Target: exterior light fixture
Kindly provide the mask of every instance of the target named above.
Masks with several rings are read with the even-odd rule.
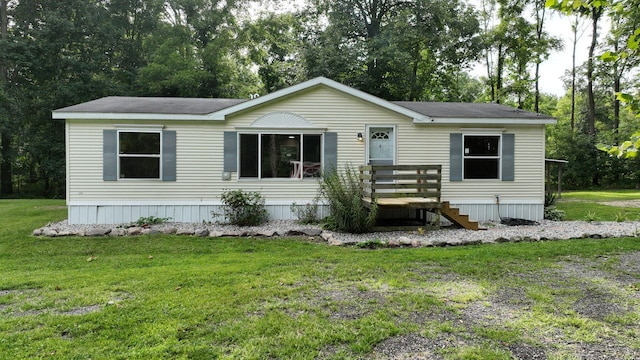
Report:
[[[357,135],[357,139],[358,141],[362,141],[364,140],[363,135],[360,131]]]

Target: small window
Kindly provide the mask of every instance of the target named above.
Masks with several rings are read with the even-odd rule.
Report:
[[[240,134],[239,140],[240,178],[307,178],[320,176],[321,170],[321,135],[317,134]]]
[[[118,151],[119,179],[160,179],[161,148],[161,136],[160,132],[142,132],[120,131],[118,135]]]
[[[500,136],[487,136],[465,135],[463,148],[464,170],[464,179],[500,179]]]

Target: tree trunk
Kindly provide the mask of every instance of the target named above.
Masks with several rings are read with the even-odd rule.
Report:
[[[537,11],[536,12],[536,25],[537,47],[541,43],[544,27],[544,23],[546,12],[546,7],[543,2],[537,1],[536,4]],[[539,57],[536,61],[535,70],[535,89],[534,110],[537,114],[539,111],[540,93],[539,88],[539,71],[541,62]]]
[[[576,16],[575,24],[572,28],[574,35],[573,39],[572,58],[572,72],[571,95],[571,119],[570,123],[572,132],[575,128],[575,98],[576,90],[575,92],[576,80],[576,51],[578,36],[578,17]]]
[[[594,58],[595,49],[597,45],[597,31],[598,21],[602,13],[602,8],[594,8],[592,11],[592,39],[589,51],[589,55],[587,67],[588,95],[588,112],[587,117],[588,133],[591,137],[595,137],[595,100],[593,88]]]
[[[11,134],[5,123],[5,126],[0,126],[1,130],[0,137],[0,195],[9,195],[13,193],[12,175],[11,138]],[[0,38],[4,41],[8,39],[8,23],[7,4],[8,0],[0,0]],[[6,63],[0,63],[0,87],[5,88],[8,77],[7,71],[8,67]],[[8,117],[3,120],[7,121]]]
[[[502,76],[504,64],[504,54],[502,53],[503,49],[503,45],[499,43],[497,52],[498,60],[497,58],[496,78],[496,82],[495,86],[496,90],[495,102],[499,104],[501,103],[502,83]]]

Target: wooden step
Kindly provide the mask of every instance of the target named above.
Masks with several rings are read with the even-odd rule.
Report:
[[[473,221],[469,220],[469,216],[465,214],[460,214],[459,209],[452,207],[448,201],[442,202],[441,214],[450,221],[466,229],[475,230],[479,230],[479,225],[477,221]]]

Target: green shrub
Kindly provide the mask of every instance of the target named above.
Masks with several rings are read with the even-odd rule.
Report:
[[[268,214],[266,208],[264,199],[259,192],[245,192],[241,190],[226,190],[221,196],[221,200],[223,204],[223,215],[229,224],[240,226],[254,226],[262,224],[268,220]],[[214,218],[220,214],[212,212]]]
[[[319,222],[318,215],[318,198],[315,198],[312,202],[304,205],[299,205],[294,202],[291,206],[291,211],[295,214],[298,219],[298,222],[302,224],[314,224]]]
[[[340,173],[334,169],[331,171],[323,173],[320,179],[320,187],[321,195],[327,200],[331,214],[325,221],[325,227],[330,229],[352,233],[363,233],[371,231],[376,219],[377,207],[374,202],[369,210],[364,205],[362,201],[362,190],[358,172],[347,165],[344,172]]]
[[[148,216],[150,217],[141,217],[137,220],[136,221],[131,223],[130,226],[134,226],[143,227],[155,224],[161,224],[171,219],[172,218],[161,218],[153,216]]]
[[[554,207],[556,206],[552,206],[548,207],[545,207],[544,212],[544,219],[555,221],[561,221],[563,220],[565,216],[565,212],[556,208]]]

